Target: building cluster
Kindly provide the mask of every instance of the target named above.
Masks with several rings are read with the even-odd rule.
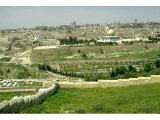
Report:
[[[79,40],[93,40],[112,39],[130,39],[143,38],[154,37],[158,34],[160,33],[160,23],[153,22],[143,23],[136,23],[138,22],[132,23],[123,23],[115,22],[111,24],[93,24],[77,25],[76,21],[73,21],[71,25],[62,25],[53,27],[43,26],[39,26],[32,28],[28,28],[8,29],[1,29],[0,32],[0,37],[1,49],[5,49],[4,46],[8,47],[14,44],[14,46],[19,47],[24,46],[30,41],[34,41],[39,40],[43,41],[44,45],[46,45],[46,43],[49,43],[54,46],[55,40],[64,39],[68,39],[70,36],[75,37]],[[114,36],[112,35],[108,36],[108,33],[106,29],[110,30],[110,29],[114,31]],[[52,43],[53,40],[53,45]]]

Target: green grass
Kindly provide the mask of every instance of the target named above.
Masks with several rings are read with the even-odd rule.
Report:
[[[22,64],[8,63],[4,63],[0,62],[0,78],[7,79],[13,79],[18,78],[16,79],[21,79],[25,78],[23,79],[30,78],[37,79],[41,78],[41,79],[45,78],[49,78],[51,75],[46,72],[37,70],[37,67],[39,67],[35,64],[34,64],[30,66],[23,66]]]
[[[49,97],[41,104],[35,106],[29,109],[24,110],[20,113],[160,113],[160,93],[159,95],[160,88],[160,84],[147,84],[149,85],[134,86],[119,88],[104,88],[84,89],[59,89],[57,93],[56,94]]]
[[[5,93],[0,93],[0,102],[4,101],[5,100],[9,100],[13,98],[15,96],[24,96],[28,95],[35,94],[34,92],[3,92]]]
[[[0,59],[1,62],[9,62],[11,59],[11,57],[4,57]]]

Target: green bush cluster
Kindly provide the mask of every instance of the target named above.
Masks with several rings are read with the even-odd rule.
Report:
[[[149,63],[144,64],[144,65],[143,69],[142,69],[138,71],[137,72],[136,68],[131,65],[127,66],[128,67],[122,66],[116,67],[116,68],[111,70],[110,73],[110,78],[108,79],[113,79],[124,78],[128,78],[142,76],[146,77],[144,76],[149,76],[154,74],[156,75],[160,75],[160,70],[159,72],[160,68],[159,70],[160,66],[160,60],[156,60],[153,64]]]
[[[29,77],[30,76],[31,76],[30,72],[28,70],[24,70],[24,71],[18,73],[17,78],[20,79],[25,79]]]
[[[98,81],[98,79],[122,79],[135,78],[139,76],[149,76],[155,74],[155,75],[159,75],[160,73],[159,68],[160,70],[160,60],[156,60],[155,62],[151,63],[142,63],[144,64],[141,69],[137,70],[137,67],[134,66],[130,64],[128,66],[124,65],[115,64],[114,66],[109,66],[113,69],[109,70],[105,69],[110,72],[102,73],[88,72],[90,73],[85,72],[77,73],[78,67],[76,70],[76,67],[72,67],[76,65],[73,65],[71,68],[68,64],[68,67],[66,66],[67,69],[56,69],[51,67],[47,64],[38,64],[38,69],[41,70],[48,71],[62,75],[70,77],[73,77],[84,78],[85,81]],[[90,67],[87,67],[86,71],[87,70],[94,70],[89,68],[94,68],[89,65]],[[101,66],[102,69],[103,65],[103,63]],[[93,64],[92,66],[95,66],[96,64],[95,65]],[[88,66],[88,64],[86,65]],[[82,67],[81,69],[83,69]]]

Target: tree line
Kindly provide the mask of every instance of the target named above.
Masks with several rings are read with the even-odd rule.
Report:
[[[43,63],[44,64],[38,64],[38,69],[41,70],[49,71],[54,73],[70,77],[73,77],[84,78],[84,80],[89,81],[98,81],[98,79],[123,79],[127,78],[126,79],[134,77],[133,78],[140,76],[149,76],[153,74],[157,74],[160,75],[160,60],[156,60],[153,64],[149,63],[144,64],[144,65],[143,69],[139,70],[137,70],[137,68],[132,65],[124,66],[118,66],[114,68],[113,68],[110,70],[108,75],[105,75],[101,73],[96,73],[98,74],[92,73],[84,73],[78,74],[75,72],[71,71],[67,71],[59,70],[55,68],[53,68],[47,64]]]

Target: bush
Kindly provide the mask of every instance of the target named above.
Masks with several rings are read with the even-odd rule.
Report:
[[[152,75],[160,75],[160,68],[158,68],[151,70],[150,73]]]
[[[3,76],[3,72],[4,71],[0,70],[0,75]]]
[[[104,54],[104,51],[100,48],[99,47],[99,52],[102,54]]]
[[[124,74],[126,70],[125,66],[121,66],[117,68],[116,69],[116,73],[119,74]]]
[[[81,50],[78,50],[78,53],[81,53]]]
[[[147,46],[145,46],[145,49],[149,49],[149,47]]]
[[[45,70],[45,66],[44,65],[38,64],[38,69],[41,70]]]
[[[4,57],[0,59],[0,61],[4,62],[8,62],[12,59],[9,57]]]
[[[77,108],[79,109],[75,110],[75,113],[86,113],[86,110],[82,108]]]
[[[90,75],[87,75],[84,77],[85,81],[98,81],[99,77],[98,75],[88,74]]]
[[[99,104],[95,104],[97,105],[93,105],[92,107],[95,112],[103,111],[105,107],[103,106],[105,105]]]
[[[30,76],[32,75],[27,71],[26,70],[22,72],[20,72],[18,73],[17,78],[20,79],[24,79],[29,77]]]
[[[140,113],[154,113],[154,109],[155,110],[157,106],[153,105],[148,105],[150,106],[146,105],[142,106],[143,105],[137,107],[137,112]]]
[[[129,71],[131,71],[136,72],[136,68],[135,68],[131,65],[128,66]]]
[[[87,59],[87,55],[84,53],[82,53],[81,56],[82,58]]]
[[[42,65],[40,64],[38,64],[38,69],[41,70],[52,71],[52,68],[47,64],[43,63]]]

